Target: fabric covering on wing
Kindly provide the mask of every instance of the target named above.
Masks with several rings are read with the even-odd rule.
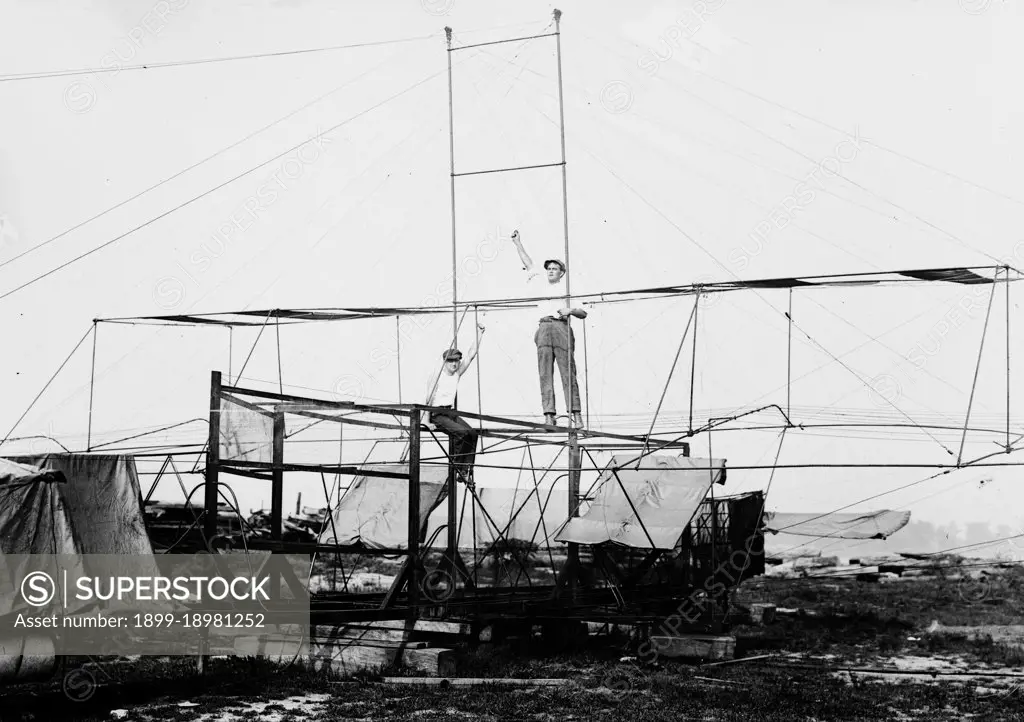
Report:
[[[323,544],[352,545],[359,543],[371,548],[401,549],[408,547],[409,513],[409,481],[405,479],[363,476],[356,476],[331,518],[327,520],[319,541]],[[422,466],[420,473],[420,529],[424,529],[431,511],[443,500],[448,470],[442,466]],[[408,464],[367,465],[368,470],[408,474]]]
[[[611,462],[602,472],[590,507],[582,516],[570,519],[554,538],[558,541],[586,544],[614,543],[635,548],[673,549],[713,483],[724,481],[725,461],[673,456],[646,455],[640,462],[638,470],[635,455],[614,456]]]
[[[847,513],[835,513],[827,514],[766,512],[766,530],[773,533],[783,533],[805,536],[829,538],[856,539],[885,539],[906,526],[912,513],[908,511],[882,510],[865,514]]]

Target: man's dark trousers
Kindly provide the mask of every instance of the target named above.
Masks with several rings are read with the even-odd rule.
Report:
[[[574,336],[566,321],[547,318],[540,321],[534,340],[537,347],[539,376],[540,380],[543,414],[556,414],[556,401],[554,387],[554,366],[556,361],[562,382],[565,401],[570,413],[577,413],[581,411],[579,390],[577,381],[578,377],[574,359]]]
[[[478,437],[478,433],[456,414],[450,411],[442,411],[431,414],[431,422],[448,435],[453,442],[452,461],[453,466],[462,470],[464,478],[468,479],[474,462]]]

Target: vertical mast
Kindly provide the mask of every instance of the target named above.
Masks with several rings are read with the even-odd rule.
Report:
[[[451,215],[452,249],[453,328],[453,335],[452,348],[457,347],[458,316],[457,311],[457,266],[456,243],[456,216],[455,193],[454,142],[453,107],[453,87],[451,54],[452,50],[452,30],[449,26],[445,28],[448,56],[449,123],[450,129],[450,151]]]
[[[553,15],[555,26],[559,110],[563,212],[564,251],[566,271],[565,279],[566,307],[571,306],[570,297],[571,269],[569,249],[569,230],[567,204],[567,183],[564,110],[560,30],[561,10],[553,9]],[[577,430],[572,419],[573,408],[569,408],[570,419],[568,435],[569,458],[568,495],[568,512],[570,518],[578,516],[581,462],[581,455],[578,443]],[[568,544],[567,573],[567,584],[570,598],[574,597],[577,579],[578,555],[578,545],[572,543]],[[570,353],[568,395],[566,402],[571,405],[574,370],[574,344],[568,343]],[[566,332],[571,340],[571,317],[566,317]]]
[[[569,232],[567,206],[567,187],[564,110],[561,54],[560,31],[560,23],[561,11],[556,8],[553,13],[555,24],[559,109],[560,129],[561,163],[563,207],[564,250],[566,269],[566,297],[567,305],[570,298],[570,285],[571,281],[569,251]]]

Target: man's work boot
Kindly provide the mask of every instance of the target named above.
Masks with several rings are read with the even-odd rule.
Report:
[[[572,415],[572,419],[574,427],[581,430],[584,426],[583,420],[580,412],[574,412]]]
[[[545,416],[545,425],[556,426],[557,424],[556,415],[553,413],[547,413],[543,416]]]

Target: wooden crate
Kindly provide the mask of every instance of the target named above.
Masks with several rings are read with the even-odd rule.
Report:
[[[678,636],[656,635],[650,635],[650,642],[653,648],[660,656],[696,660],[724,660],[734,658],[735,650],[735,638],[730,636],[700,635],[682,635]]]

